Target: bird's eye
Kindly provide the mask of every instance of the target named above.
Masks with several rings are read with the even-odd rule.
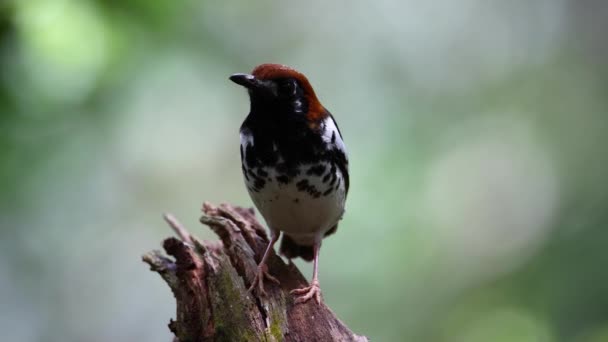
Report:
[[[285,95],[286,96],[293,96],[296,94],[298,85],[297,86],[297,81],[292,79],[289,79],[281,83],[281,93]]]

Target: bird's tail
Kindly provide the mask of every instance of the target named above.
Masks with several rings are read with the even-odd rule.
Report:
[[[294,258],[299,257],[307,261],[311,261],[314,257],[314,253],[313,246],[306,246],[297,244],[294,240],[285,234],[283,234],[280,247],[280,253],[286,257],[290,259]]]

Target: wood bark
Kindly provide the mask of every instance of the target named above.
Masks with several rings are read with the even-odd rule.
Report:
[[[220,241],[201,241],[189,233],[171,216],[164,217],[180,238],[171,237],[164,240],[163,247],[169,258],[159,251],[153,251],[143,255],[143,260],[164,279],[172,291],[176,300],[176,319],[170,321],[169,328],[175,335],[174,341],[184,342],[197,341],[368,341],[365,337],[356,335],[334,315],[324,303],[318,304],[313,300],[297,305],[289,291],[307,285],[306,279],[293,263],[286,263],[272,251],[268,264],[270,273],[280,281],[280,285],[270,282],[264,283],[267,294],[264,298],[247,290],[254,278],[257,265],[269,241],[264,228],[255,218],[253,210],[224,204],[216,206],[205,202],[200,221],[212,229],[219,237]]]

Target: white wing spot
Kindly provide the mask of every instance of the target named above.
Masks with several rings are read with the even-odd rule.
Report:
[[[253,145],[254,143],[253,135],[245,133],[240,133],[240,142],[243,147],[245,147],[248,145]]]
[[[335,142],[333,143],[338,149],[342,151],[346,154],[346,149],[344,143],[340,134],[334,121],[331,117],[328,117],[324,120],[323,125],[324,129],[322,137],[324,141],[328,144],[332,145],[332,135],[336,136],[335,137]]]

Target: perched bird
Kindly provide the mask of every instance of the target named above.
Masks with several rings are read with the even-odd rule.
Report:
[[[260,293],[264,295],[264,278],[278,283],[277,279],[268,273],[266,263],[270,251],[283,232],[280,252],[289,259],[299,257],[307,261],[314,260],[313,277],[310,286],[290,291],[297,296],[296,303],[301,303],[313,298],[319,304],[321,300],[321,292],[318,277],[318,263],[321,240],[336,231],[338,222],[343,216],[349,181],[347,152],[337,125],[329,111],[322,106],[307,78],[301,73],[287,66],[276,64],[263,64],[255,67],[251,74],[233,74],[230,80],[248,89],[250,100],[250,111],[240,129],[240,153],[245,184],[253,201],[268,225],[271,238],[250,289],[257,287]]]

